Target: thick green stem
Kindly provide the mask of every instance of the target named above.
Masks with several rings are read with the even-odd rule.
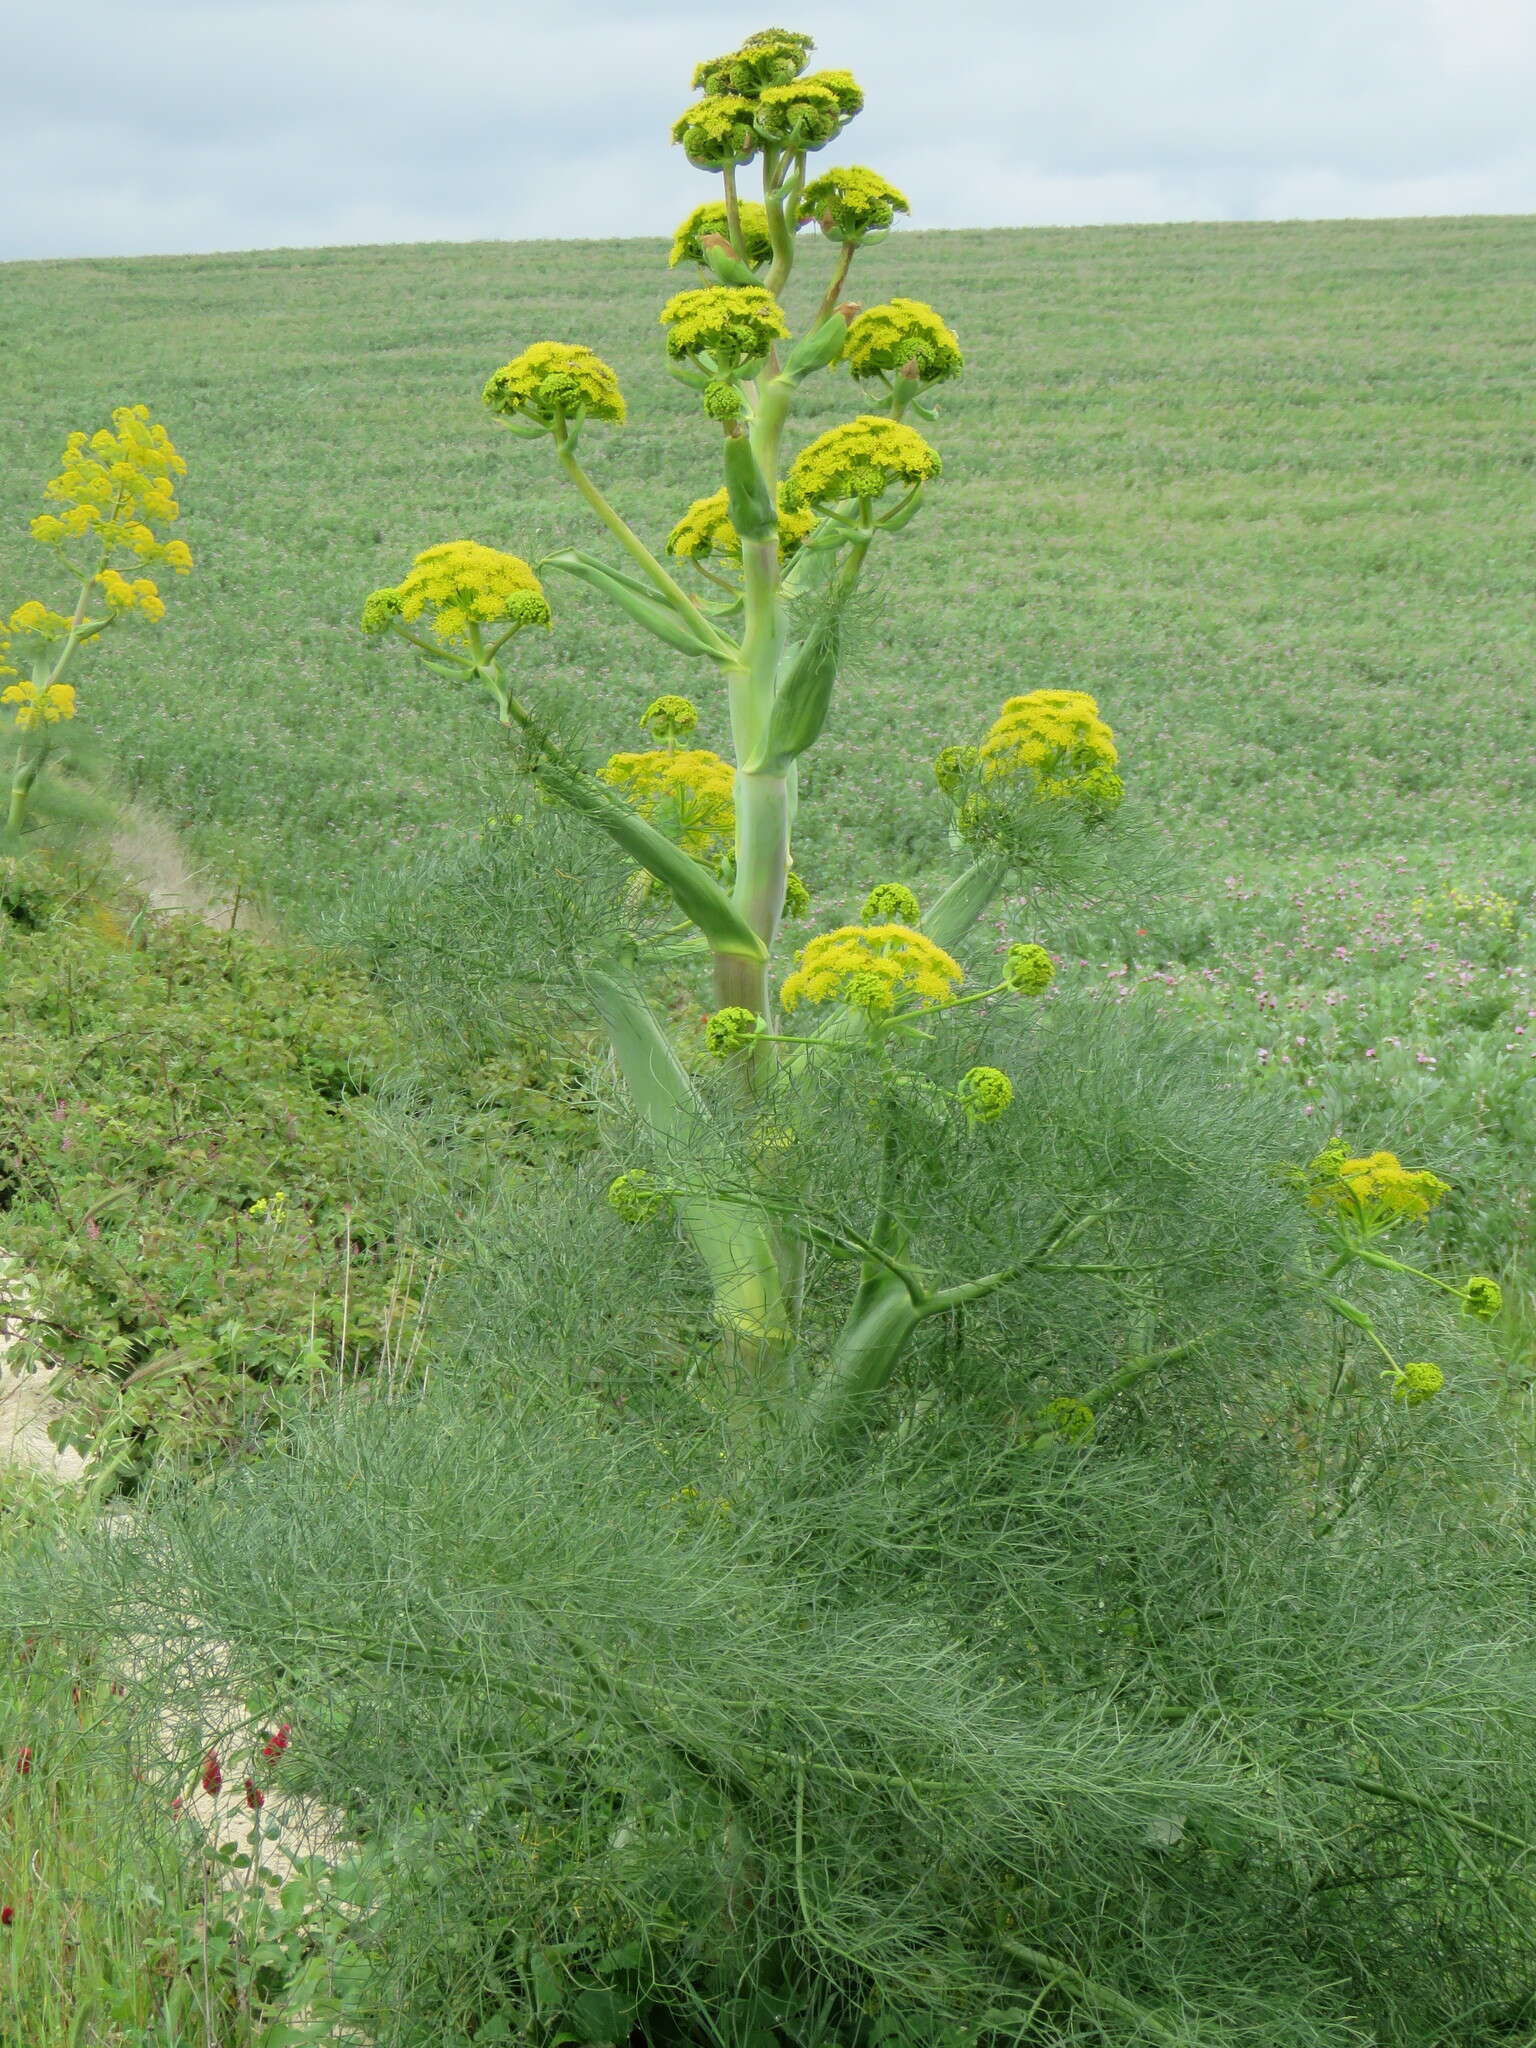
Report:
[[[19,759],[10,786],[8,810],[5,830],[8,839],[19,835],[23,828],[29,798],[43,760],[43,753],[39,747],[26,751]]]
[[[728,164],[723,168],[723,190],[728,239],[737,258],[744,263],[748,260],[744,236],[740,216],[734,165]]]
[[[730,1338],[737,1362],[750,1370],[754,1394],[770,1397],[787,1387],[790,1330],[768,1219],[750,1204],[724,1202],[686,1192],[677,1201],[680,1220],[709,1275],[714,1291],[716,1317]],[[699,1146],[707,1131],[708,1113],[632,974],[620,963],[587,974],[587,992],[605,1026],[633,1102],[658,1143],[664,1171],[669,1162],[691,1174]]]
[[[964,938],[996,897],[1006,874],[1006,863],[994,857],[981,857],[952,882],[921,920],[923,934],[949,951]]]
[[[856,244],[844,241],[834,273],[818,311],[815,324],[819,324],[830,316],[840,302],[855,252]]]

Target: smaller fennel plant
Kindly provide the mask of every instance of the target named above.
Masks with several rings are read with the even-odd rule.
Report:
[[[52,555],[56,568],[75,588],[70,610],[55,611],[40,599],[26,599],[0,625],[0,682],[0,705],[11,707],[18,738],[2,840],[17,843],[28,824],[41,776],[60,749],[56,728],[77,716],[77,685],[71,678],[79,651],[126,618],[156,623],[165,616],[165,603],[152,577],[123,571],[162,565],[178,575],[191,572],[192,556],[186,542],[163,534],[181,515],[174,485],[187,466],[165,430],[142,404],[114,408],[109,427],[69,434],[58,474],[45,485],[44,496],[58,509],[41,512],[31,523],[32,536]]]

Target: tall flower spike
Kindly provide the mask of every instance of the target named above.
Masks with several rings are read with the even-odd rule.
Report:
[[[847,166],[826,170],[806,185],[798,209],[801,222],[815,221],[828,240],[857,243],[889,231],[897,213],[910,214],[910,204],[904,195],[876,172],[861,166]]]
[[[585,345],[542,342],[530,346],[492,375],[483,389],[483,401],[492,412],[504,417],[521,417],[551,430],[558,421],[585,418],[621,424],[626,416],[625,403],[613,370]]]

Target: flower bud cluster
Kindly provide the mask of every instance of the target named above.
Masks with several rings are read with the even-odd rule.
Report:
[[[885,882],[876,885],[867,896],[861,910],[861,919],[866,925],[889,922],[916,927],[920,913],[918,899],[910,888],[901,883]]]
[[[1450,1186],[1431,1171],[1406,1169],[1394,1154],[1384,1151],[1351,1158],[1342,1142],[1334,1142],[1315,1157],[1306,1169],[1309,1202],[1315,1209],[1335,1212],[1369,1228],[1380,1229],[1397,1222],[1421,1220],[1450,1193]]]
[[[718,285],[676,293],[664,306],[658,318],[667,331],[666,344],[669,355],[679,361],[699,363],[716,375],[749,372],[766,358],[775,341],[788,338],[789,329],[774,297],[762,287]]]
[[[730,238],[727,211],[723,201],[711,201],[696,207],[676,229],[668,261],[671,268],[688,259],[702,266],[705,262],[704,242],[710,237]],[[770,262],[773,253],[766,209],[761,203],[742,200],[737,209],[745,260],[751,265]]]
[[[863,93],[849,73],[836,70],[801,76],[814,43],[805,35],[773,28],[748,38],[739,49],[698,65],[692,83],[704,96],[675,120],[671,133],[696,167],[717,172],[749,161],[763,145],[795,151],[815,150],[830,142],[863,108]]]
[[[668,693],[653,700],[642,715],[640,725],[660,740],[674,740],[687,735],[696,727],[698,720],[697,709],[689,700],[677,694]]]
[[[962,1078],[956,1091],[971,1123],[989,1123],[1001,1117],[1012,1103],[1014,1092],[1011,1080],[1001,1070],[988,1066],[972,1067]]]
[[[607,1190],[607,1200],[610,1207],[624,1222],[635,1225],[651,1220],[662,1207],[666,1198],[651,1175],[642,1169],[634,1169],[618,1175]]]

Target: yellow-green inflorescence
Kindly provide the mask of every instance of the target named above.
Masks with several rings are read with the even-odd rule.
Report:
[[[1421,1405],[1431,1399],[1443,1389],[1445,1382],[1443,1372],[1439,1366],[1431,1362],[1419,1361],[1398,1365],[1382,1375],[1391,1382],[1393,1400],[1409,1406]]]
[[[162,563],[181,574],[193,566],[185,542],[161,540],[152,529],[179,518],[174,479],[186,473],[186,465],[163,426],[152,421],[145,405],[114,408],[111,426],[89,436],[81,430],[68,436],[59,474],[45,486],[45,496],[62,506],[61,512],[40,514],[31,524],[32,536],[47,546],[60,547],[87,537],[100,543],[107,552],[122,548],[146,564]]]
[[[728,493],[723,489],[693,502],[674,527],[666,543],[668,552],[679,558],[698,561],[713,555],[740,560],[742,543],[729,517]],[[792,554],[816,525],[816,516],[812,511],[788,505],[781,490],[779,503],[778,540],[780,556]]]
[[[866,309],[852,323],[842,355],[855,378],[864,379],[885,375],[905,374],[927,385],[958,377],[964,365],[957,337],[930,305],[898,297],[888,303]]]
[[[483,401],[492,412],[504,417],[519,417],[552,430],[557,423],[587,418],[619,424],[626,418],[626,406],[613,370],[589,348],[580,344],[541,342],[530,346],[492,375],[483,390]]]
[[[709,750],[672,750],[615,753],[598,773],[600,780],[623,795],[638,812],[695,859],[711,865],[733,849],[735,839],[734,772],[730,764]]]
[[[720,171],[749,162],[761,146],[754,124],[754,101],[736,94],[711,93],[683,112],[672,125],[672,139],[682,146],[689,160],[698,169]]]
[[[752,96],[769,87],[786,84],[798,77],[815,45],[810,35],[772,28],[749,35],[739,48],[721,57],[702,61],[696,68],[691,81],[695,89],[712,94],[726,93]]]
[[[1055,965],[1050,953],[1038,944],[1023,942],[1010,945],[1003,977],[1010,988],[1027,995],[1040,995],[1054,981]]]
[[[640,1224],[656,1216],[667,1198],[651,1175],[643,1169],[634,1169],[616,1176],[607,1192],[607,1203],[621,1219],[630,1224]]]
[[[1092,817],[1102,816],[1120,804],[1125,790],[1116,769],[1118,757],[1111,732],[1091,695],[1081,691],[1041,690],[1008,699],[978,749],[947,748],[935,763],[935,775],[946,792],[961,802],[957,821],[962,835],[985,831],[1000,799],[1012,788],[1024,788],[1034,800],[1066,803]],[[961,800],[967,783],[982,785]]]
[[[672,741],[685,736],[696,728],[698,720],[697,709],[689,700],[677,694],[668,693],[654,699],[642,715],[639,724],[659,740]]]
[[[674,267],[688,259],[702,266],[705,260],[703,244],[710,236],[729,240],[727,212],[723,201],[711,201],[698,206],[677,228],[669,256],[669,265]],[[739,203],[738,214],[744,259],[751,265],[770,262],[773,252],[766,209],[761,203],[743,200]]]
[[[828,169],[806,185],[797,210],[801,222],[815,221],[829,240],[856,243],[889,230],[897,213],[908,214],[911,210],[906,197],[879,174],[861,165]]]
[[[823,433],[798,455],[784,483],[784,500],[792,507],[834,504],[851,499],[873,501],[894,486],[910,488],[938,476],[942,466],[938,454],[914,429],[898,421],[866,415]]]
[[[890,922],[910,926],[916,926],[920,913],[918,899],[912,890],[903,883],[885,882],[876,885],[867,896],[861,910],[861,919],[866,925]]]
[[[384,632],[397,620],[407,624],[423,619],[440,640],[451,642],[467,639],[474,627],[503,623],[515,626],[551,624],[550,609],[538,579],[527,563],[516,557],[468,540],[436,544],[417,555],[400,585],[375,591],[365,602],[362,613],[363,630],[371,633]]]
[[[1090,1440],[1095,1432],[1096,1420],[1093,1409],[1080,1399],[1064,1396],[1055,1398],[1045,1404],[1034,1419],[1038,1428],[1069,1444],[1082,1444]]]
[[[762,1029],[762,1021],[755,1012],[742,1006],[726,1006],[712,1014],[705,1025],[705,1042],[710,1054],[724,1058],[744,1048]]]
[[[658,319],[668,329],[666,343],[669,354],[678,360],[695,360],[707,356],[720,371],[735,371],[763,361],[776,340],[788,338],[789,330],[775,298],[763,287],[717,285],[676,293],[663,308]]]
[[[816,150],[831,142],[862,109],[865,100],[862,91],[848,71],[836,70],[816,73],[785,84],[765,87],[757,96],[753,116],[756,133],[766,142],[799,150]]]
[[[940,1005],[950,1001],[964,976],[960,964],[930,939],[905,924],[893,922],[874,925],[845,926],[812,939],[797,955],[796,969],[784,980],[780,1001],[787,1012],[803,1004],[843,1003],[876,1017],[889,1015],[905,1002]]]
[[[1306,1170],[1310,1201],[1316,1209],[1340,1213],[1346,1218],[1378,1229],[1397,1222],[1422,1220],[1450,1191],[1449,1184],[1430,1171],[1404,1168],[1395,1154],[1383,1150],[1353,1158],[1341,1142],[1335,1142],[1314,1158]]]
[[[1002,1116],[1012,1103],[1014,1092],[1012,1082],[1006,1074],[994,1067],[979,1065],[970,1069],[961,1079],[957,1091],[958,1098],[972,1123],[989,1123]]]
[[[1501,1313],[1503,1305],[1502,1291],[1496,1281],[1486,1276],[1472,1276],[1462,1289],[1463,1302],[1467,1313],[1481,1320],[1493,1320]]]

